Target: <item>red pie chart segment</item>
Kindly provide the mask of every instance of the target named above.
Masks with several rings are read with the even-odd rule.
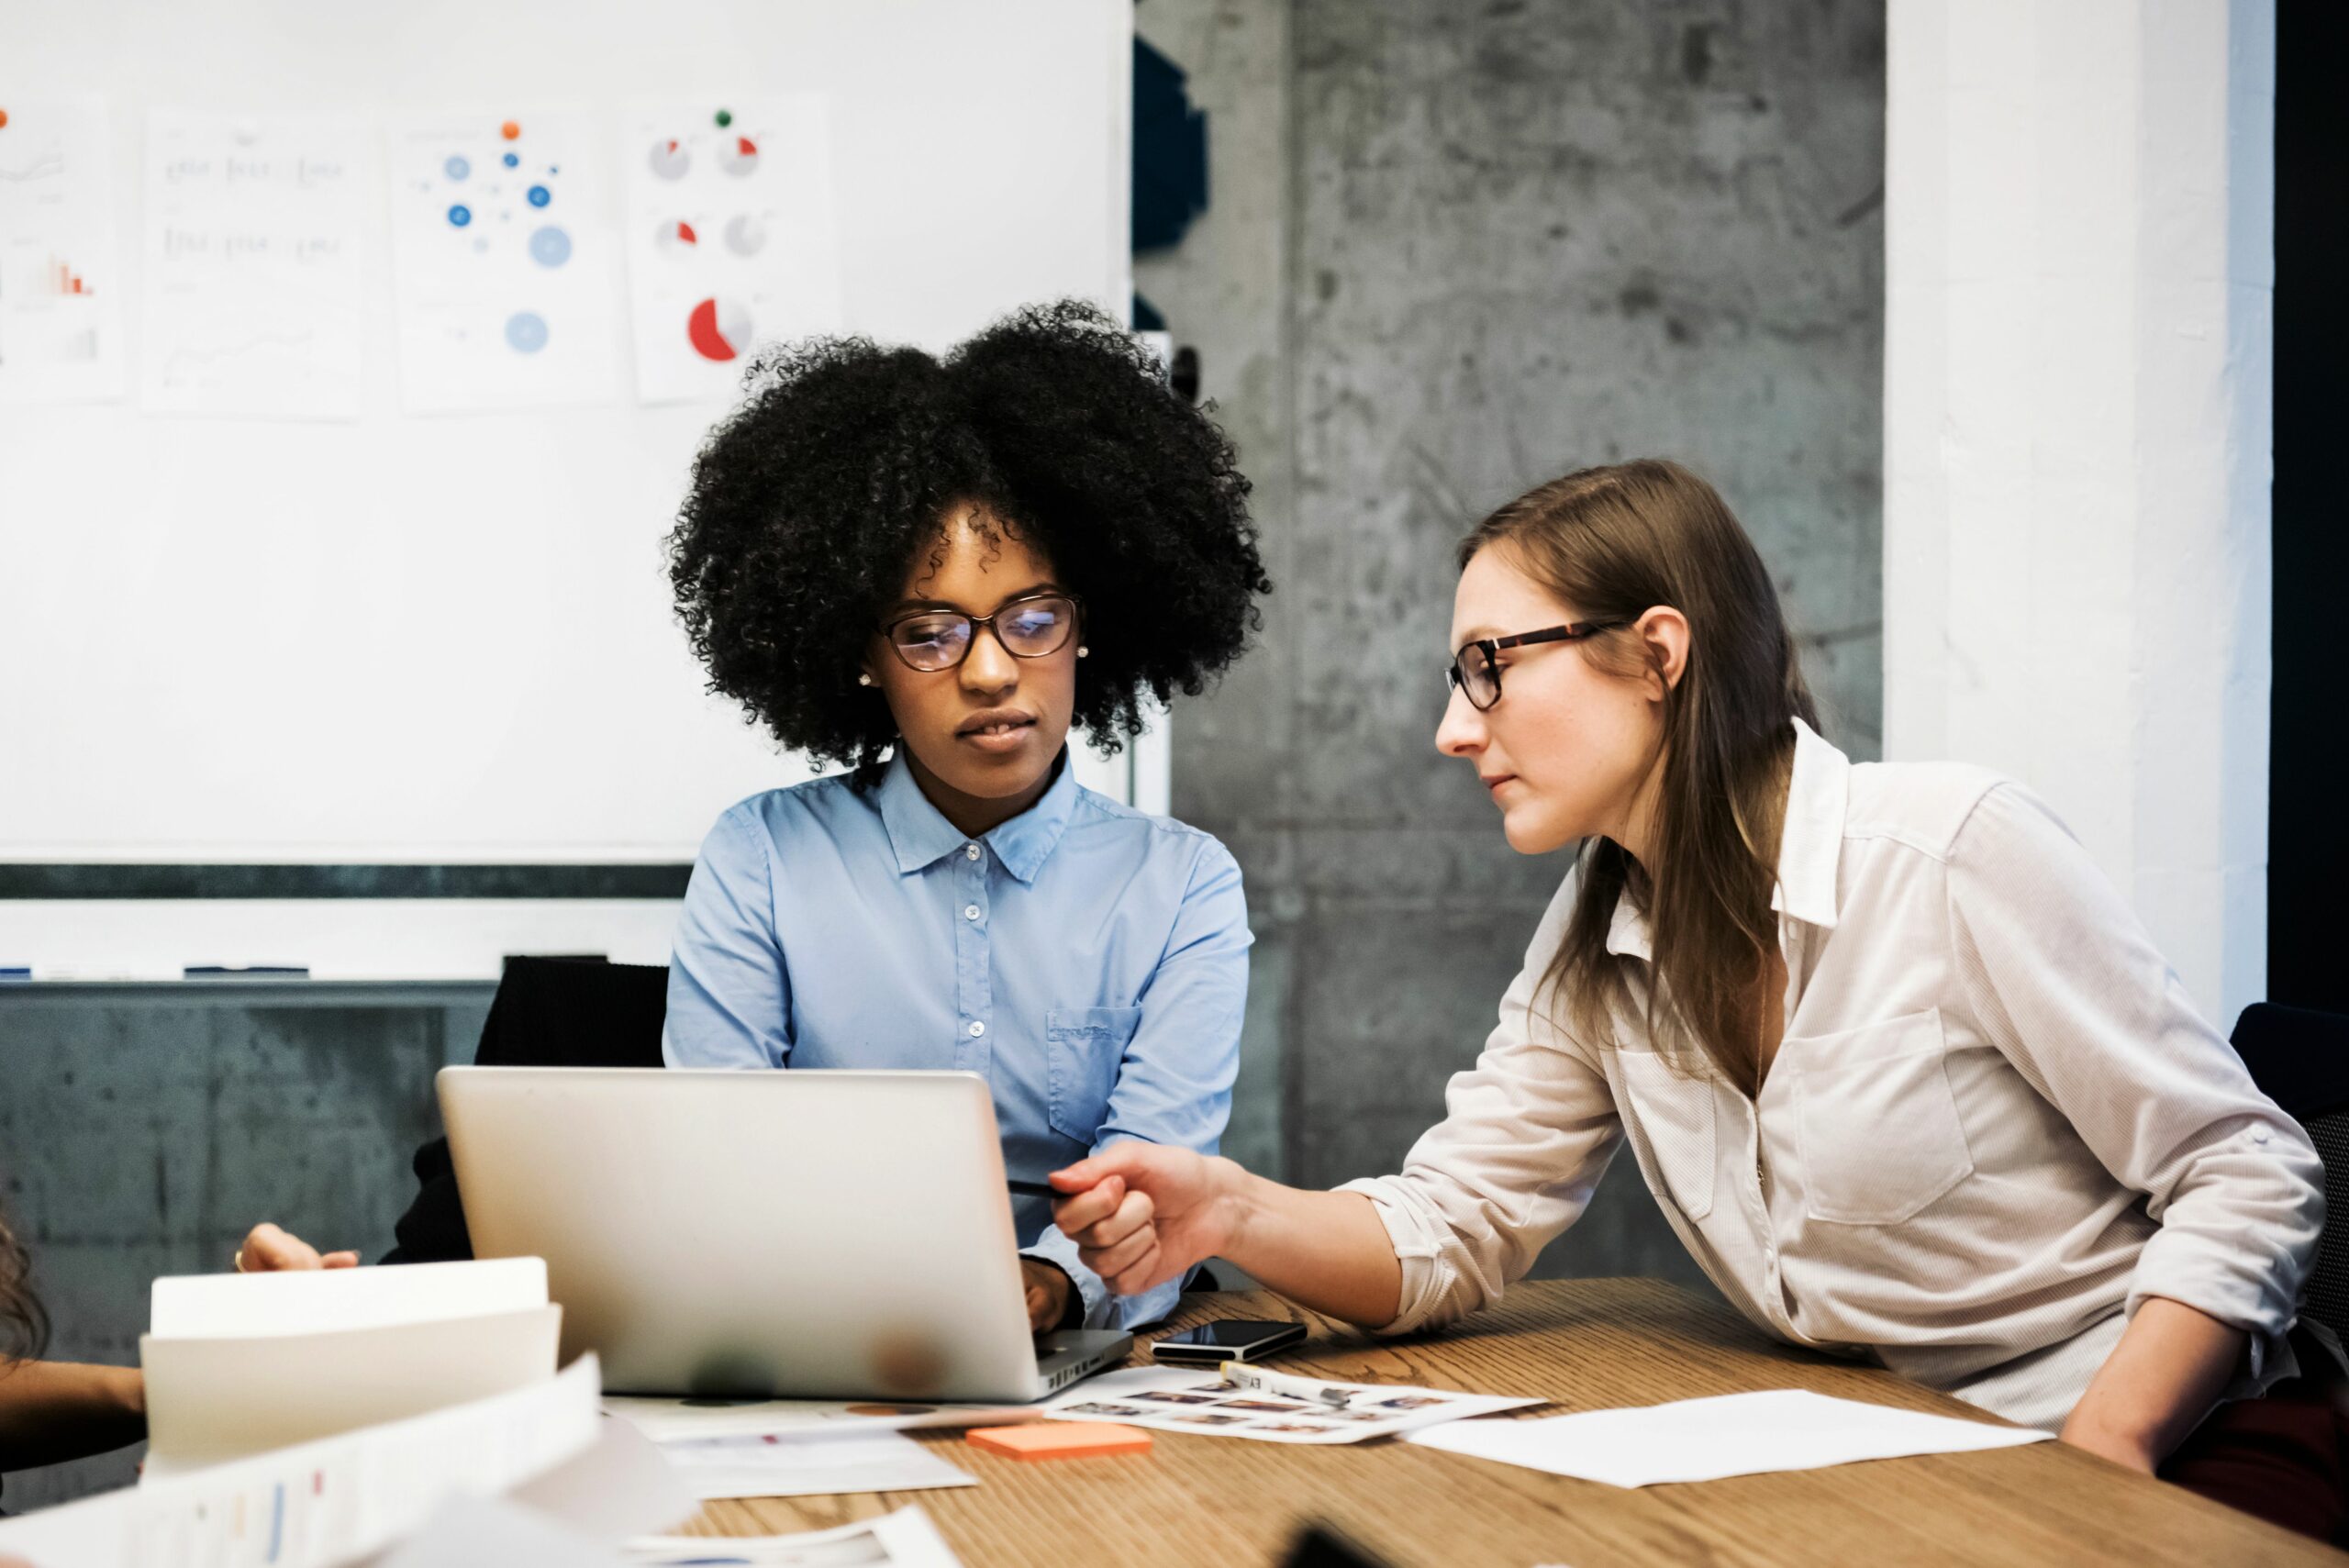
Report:
[[[732,301],[714,297],[702,299],[689,313],[686,333],[694,350],[707,360],[722,362],[734,360],[749,348],[753,329],[748,311]]]

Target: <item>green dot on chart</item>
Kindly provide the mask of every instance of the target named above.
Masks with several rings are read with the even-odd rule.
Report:
[[[733,117],[729,110],[721,108],[715,113],[715,123],[718,128],[723,128],[729,127],[732,122]]]

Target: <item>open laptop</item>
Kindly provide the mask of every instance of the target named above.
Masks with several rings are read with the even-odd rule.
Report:
[[[1123,1360],[1132,1337],[1103,1330],[1030,1336],[996,1120],[985,1081],[963,1072],[733,1071],[447,1067],[438,1076],[439,1095],[476,1257],[543,1257],[550,1296],[563,1307],[562,1357],[596,1351],[607,1390],[640,1394],[1025,1402]]]

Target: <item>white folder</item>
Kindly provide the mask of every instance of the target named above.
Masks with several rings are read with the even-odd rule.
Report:
[[[146,1478],[150,1479],[509,1392],[554,1375],[562,1310],[548,1302],[543,1262],[529,1258],[467,1262],[158,1279],[150,1299],[150,1331],[139,1340],[150,1436]]]

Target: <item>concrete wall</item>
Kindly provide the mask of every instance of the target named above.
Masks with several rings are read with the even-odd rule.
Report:
[[[232,984],[217,990],[181,986],[106,986],[0,990],[0,1199],[34,1260],[34,1279],[56,1325],[51,1354],[61,1359],[136,1365],[151,1280],[160,1274],[219,1272],[250,1225],[273,1218],[306,1237],[380,1256],[415,1189],[406,1162],[418,1143],[439,1134],[431,1076],[449,1061],[471,1061],[493,987],[315,986],[273,997]],[[4,1502],[14,1512],[130,1482],[140,1449],[9,1476]]]
[[[1675,455],[1714,480],[1754,534],[1787,597],[1835,740],[1861,758],[1880,749],[1880,395],[1885,13],[1880,0],[1763,6],[1691,0],[1144,0],[1137,29],[1189,72],[1193,98],[1210,111],[1211,209],[1174,253],[1137,262],[1137,286],[1202,353],[1204,386],[1243,450],[1277,586],[1264,647],[1210,701],[1180,710],[1174,753],[1174,809],[1226,839],[1244,866],[1258,939],[1246,1073],[1280,1092],[1280,1139],[1260,1157],[1290,1180],[1319,1184],[1391,1167],[1441,1108],[1444,1080],[1472,1060],[1564,862],[1515,857],[1465,768],[1433,752],[1455,539],[1489,506],[1569,468],[1640,454]],[[1544,1273],[1692,1274],[1636,1180],[1616,1179]],[[1260,1101],[1232,1152],[1264,1146]]]

